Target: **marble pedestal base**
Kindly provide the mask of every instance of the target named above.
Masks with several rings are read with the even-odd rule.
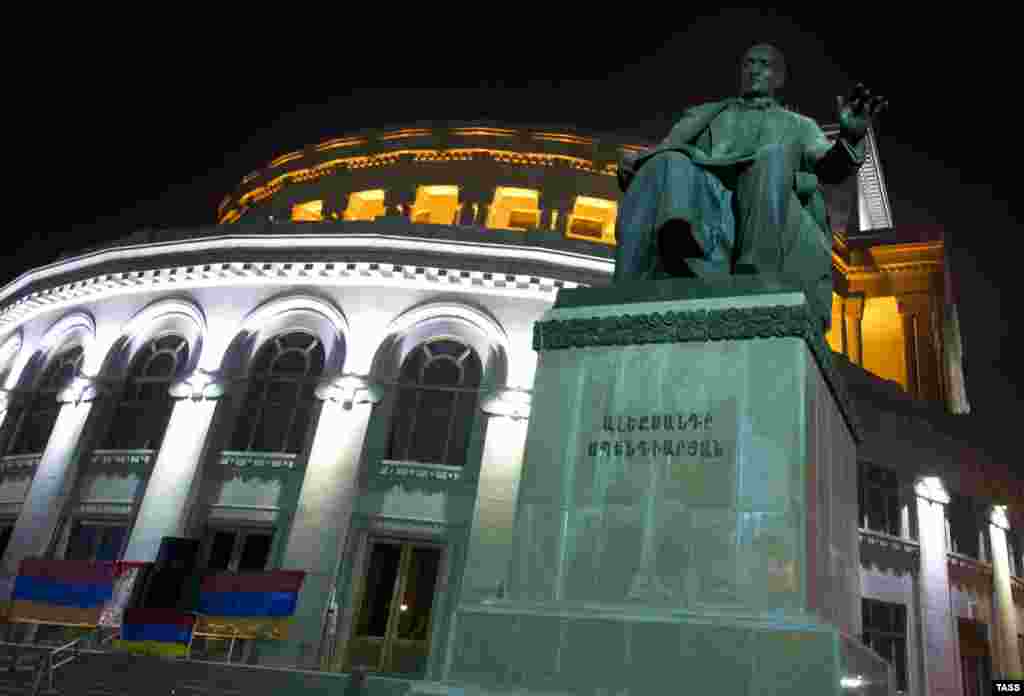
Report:
[[[883,662],[847,636],[860,636],[855,420],[806,293],[787,280],[758,276],[714,285],[682,279],[567,291],[536,327],[534,346],[540,354],[518,497],[515,533],[504,599],[480,604],[463,603],[457,611],[449,650],[448,685],[470,694],[564,694],[656,696],[673,693],[806,694],[890,694],[888,672]]]
[[[842,635],[836,628],[813,620],[802,624],[786,617],[773,621],[763,619],[634,610],[627,607],[617,608],[558,610],[533,606],[528,614],[520,603],[498,601],[492,604],[461,608],[451,673],[458,676],[452,682],[417,684],[409,694],[446,694],[450,696],[646,696],[670,694],[728,694],[756,695],[851,694],[881,696],[892,693],[887,665],[858,642]]]

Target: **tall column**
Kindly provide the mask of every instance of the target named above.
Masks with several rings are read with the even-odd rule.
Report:
[[[58,400],[62,404],[49,438],[22,506],[3,560],[0,576],[0,599],[9,599],[21,560],[27,557],[41,556],[45,554],[55,534],[68,497],[76,479],[82,433],[92,408],[92,401],[83,399],[84,382],[80,381],[59,395]]]
[[[140,506],[124,556],[127,561],[151,562],[156,559],[161,539],[166,536],[180,536],[184,534],[190,506],[198,484],[197,475],[206,446],[218,399],[223,393],[221,386],[212,382],[207,373],[197,372],[188,378],[172,386],[171,393],[176,400]]]
[[[864,296],[850,296],[845,298],[843,303],[844,325],[846,337],[847,355],[852,362],[858,365],[863,365],[863,349],[862,326],[865,301]]]
[[[358,493],[358,474],[367,426],[375,404],[380,400],[380,393],[366,378],[347,376],[340,380],[327,382],[317,390],[317,397],[324,401],[314,435],[301,489],[282,560],[282,568],[307,571],[295,615],[290,627],[288,640],[260,646],[260,661],[265,664],[314,668],[318,665],[329,601],[340,563]]]
[[[948,495],[937,477],[926,477],[916,485],[919,538],[921,553],[919,584],[922,638],[922,653],[925,669],[925,683],[922,692],[935,696],[962,696],[961,668],[956,620],[952,610],[945,533],[945,505],[949,503]]]
[[[998,661],[995,671],[1000,677],[1010,679],[1023,679],[1021,659],[1018,647],[1018,633],[1016,607],[1013,600],[1008,548],[1006,534],[1009,527],[1005,506],[995,506],[992,511],[989,529],[991,544],[993,571],[994,600],[993,605],[993,627],[998,633],[997,639]]]
[[[925,294],[914,294],[897,297],[897,302],[899,311],[903,319],[907,356],[908,384],[911,393],[918,398],[931,401],[938,400],[938,377],[936,373],[935,338],[932,323],[932,298]]]
[[[460,601],[475,602],[494,597],[506,575],[510,552],[513,548],[515,507],[525,445],[530,406],[530,392],[502,389],[485,397],[481,403],[481,409],[488,418],[482,456],[477,495],[460,596]]]

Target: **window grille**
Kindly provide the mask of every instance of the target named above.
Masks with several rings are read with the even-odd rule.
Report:
[[[479,395],[482,367],[479,359],[472,349],[454,340],[440,339],[421,344],[407,357],[401,369],[389,451],[389,459],[458,466],[464,465]]]
[[[250,373],[247,393],[232,438],[231,451],[247,451],[297,453],[301,451],[315,404],[315,386],[324,368],[325,352],[319,339],[307,333],[295,332],[279,336],[267,342],[256,355]]]
[[[76,346],[60,352],[48,364],[38,384],[26,403],[13,408],[7,419],[8,426],[11,430],[5,454],[19,454],[42,453],[45,449],[61,406],[57,399],[58,393],[68,385],[72,379],[78,375],[84,354],[82,346]]]
[[[113,421],[103,445],[104,449],[159,449],[173,406],[173,401],[169,393],[171,383],[182,376],[188,361],[189,349],[187,341],[180,336],[169,335],[150,340],[133,360],[123,394],[116,409]]]
[[[898,692],[907,692],[907,614],[905,605],[862,598],[863,624],[862,642],[891,664],[895,672]]]

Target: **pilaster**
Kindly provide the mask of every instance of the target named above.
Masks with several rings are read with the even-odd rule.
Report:
[[[295,512],[283,554],[282,567],[307,571],[287,641],[260,646],[260,661],[265,664],[315,669],[320,662],[331,595],[350,527],[358,493],[358,475],[367,426],[375,404],[381,399],[378,388],[364,377],[347,376],[339,379],[324,380],[315,395],[324,402],[316,427]]]
[[[140,506],[124,556],[129,561],[150,562],[155,561],[162,537],[181,536],[185,533],[188,515],[197,486],[197,474],[208,440],[208,435],[218,401],[224,392],[222,385],[216,382],[213,375],[200,370],[170,387],[171,394],[176,400]]]
[[[10,597],[21,560],[27,557],[37,557],[45,555],[57,530],[67,500],[73,488],[77,473],[83,431],[92,410],[94,394],[88,394],[88,380],[78,378],[73,385],[58,395],[61,406],[45,449],[42,455],[20,511],[8,546],[4,554],[0,574],[0,600]]]
[[[899,296],[897,300],[898,309],[903,321],[908,383],[909,390],[916,398],[934,402],[940,398],[937,368],[935,328],[933,324],[932,299],[930,295],[919,293]]]
[[[409,219],[412,207],[415,201],[415,186],[411,185],[400,185],[386,189],[384,202],[385,208],[385,216],[390,217],[404,217]]]
[[[938,477],[929,477],[921,480],[916,487],[921,557],[921,568],[919,578],[920,604],[925,682],[923,692],[936,696],[962,696],[961,669],[956,619],[952,610],[945,533],[945,506],[950,501]]]
[[[993,627],[997,634],[997,663],[994,671],[1003,678],[1012,679],[1022,679],[1022,668],[1017,636],[1018,628],[1016,608],[1013,601],[1007,538],[1008,523],[1004,506],[996,506],[992,512],[989,528],[991,544],[993,571]]]
[[[486,224],[489,207],[493,200],[494,188],[478,187],[465,187],[460,189],[459,196],[460,209],[457,218],[458,224],[468,226],[477,225],[482,227]]]
[[[863,346],[862,327],[865,299],[863,295],[845,297],[843,301],[843,308],[844,320],[843,324],[844,336],[844,343],[847,357],[855,364],[863,366]]]
[[[541,208],[541,217],[540,228],[555,231],[561,236],[565,235],[568,224],[568,218],[572,211],[575,197],[572,192],[553,190],[555,191],[542,191],[540,204]]]

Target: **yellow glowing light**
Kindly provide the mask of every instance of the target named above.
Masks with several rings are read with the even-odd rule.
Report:
[[[408,610],[408,605],[403,603],[403,604],[400,605],[400,611],[402,611],[403,612]]]
[[[832,298],[831,321],[831,326],[829,330],[825,335],[826,340],[831,350],[838,353],[845,353],[842,343],[842,324],[844,320],[842,306],[842,300],[837,294],[833,293]]]
[[[861,329],[863,352],[863,367],[878,376],[897,382],[906,390],[908,383],[906,361],[906,340],[902,318],[898,310],[896,297],[867,297],[864,307]]]
[[[327,151],[325,150],[361,145],[366,143],[366,139],[362,138],[339,138],[323,142],[316,146],[316,151]]]
[[[348,205],[343,214],[343,219],[349,221],[370,221],[385,214],[385,191],[381,189],[372,190],[350,193]]]
[[[418,137],[429,136],[432,132],[428,129],[405,129],[395,132],[380,136],[380,140],[384,141],[414,137]]]
[[[617,212],[617,203],[609,200],[583,196],[577,196],[573,209],[569,215],[566,233],[566,237],[596,241],[611,245],[615,245],[615,223]]]
[[[593,139],[566,134],[550,133],[535,133],[532,138],[536,140],[559,142],[570,144],[585,145],[593,145],[594,141]]]
[[[488,215],[486,226],[495,229],[513,229],[525,231],[526,229],[538,227],[540,218],[539,192],[535,190],[509,187],[497,187]]]
[[[281,156],[272,161],[269,166],[273,168],[298,158],[302,156],[302,151],[295,151]]]
[[[454,224],[459,205],[458,200],[458,187],[453,185],[439,185],[435,186],[421,186],[417,188],[416,197],[411,216],[411,221],[419,223]]]
[[[314,200],[292,206],[291,219],[294,221],[323,221],[323,200]]]
[[[503,137],[513,137],[517,134],[514,130],[491,128],[458,128],[451,131],[453,135],[462,136],[480,136]]]

